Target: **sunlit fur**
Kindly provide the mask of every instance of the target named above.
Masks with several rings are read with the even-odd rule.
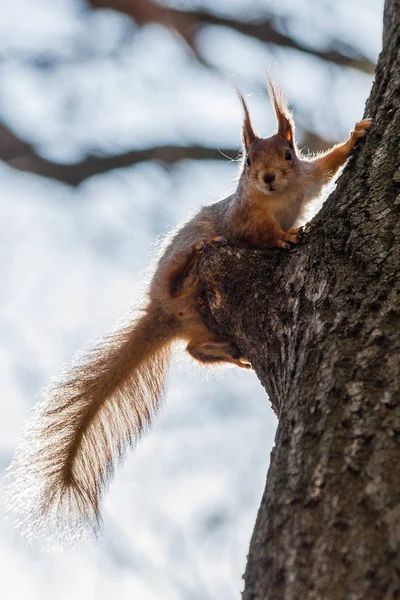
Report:
[[[11,472],[11,501],[22,522],[25,536],[32,537],[45,533],[68,542],[86,535],[88,525],[97,531],[100,520],[99,503],[110,479],[113,475],[115,463],[121,459],[128,447],[134,445],[158,408],[164,389],[165,371],[169,361],[169,343],[175,332],[165,319],[162,323],[155,314],[150,317],[145,313],[138,319],[126,323],[78,355],[71,366],[44,391],[44,399],[36,408],[26,428],[23,440],[15,456]]]
[[[242,127],[243,153],[242,169],[238,186],[240,201],[235,203],[232,216],[242,231],[242,235],[254,245],[289,247],[286,242],[284,233],[300,223],[304,212],[309,202],[316,198],[346,160],[357,139],[363,136],[372,124],[369,118],[357,123],[348,140],[317,156],[306,156],[301,153],[295,142],[295,125],[284,95],[280,88],[268,77],[267,82],[268,90],[278,127],[277,132],[268,138],[261,138],[255,133],[250,117],[249,109],[243,97],[239,93],[245,114]],[[286,161],[285,154],[288,149],[291,154],[291,159]],[[265,178],[272,175],[274,181],[266,181]],[[288,239],[291,243],[296,240],[289,235]],[[248,156],[250,167],[245,163]]]
[[[311,158],[300,156],[294,141],[294,124],[280,91],[269,82],[270,95],[277,119],[278,130],[271,138],[261,139],[254,133],[246,103],[241,95],[245,115],[242,131],[244,157],[249,155],[250,167],[243,160],[238,185],[234,194],[201,210],[172,234],[159,258],[149,287],[144,309],[78,356],[59,378],[46,390],[27,427],[10,469],[9,506],[17,514],[26,535],[33,537],[44,531],[63,540],[75,540],[91,529],[98,530],[101,499],[118,463],[130,446],[134,446],[156,411],[163,396],[165,376],[172,344],[177,340],[185,340],[188,353],[199,362],[207,364],[231,363],[242,368],[251,368],[249,362],[234,343],[211,332],[204,324],[198,310],[197,299],[199,294],[198,257],[204,242],[226,239],[230,244],[241,247],[279,247],[285,249],[299,242],[298,229],[292,229],[306,203],[317,196],[329,179],[346,160],[357,139],[363,136],[372,123],[366,119],[357,123],[348,140],[319,156]],[[272,183],[265,183],[263,177],[273,171],[275,178]],[[294,157],[289,161],[284,156],[289,147]]]

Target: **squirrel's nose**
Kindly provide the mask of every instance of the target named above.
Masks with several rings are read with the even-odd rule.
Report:
[[[267,172],[263,177],[265,183],[270,184],[275,180],[275,174],[271,172]]]

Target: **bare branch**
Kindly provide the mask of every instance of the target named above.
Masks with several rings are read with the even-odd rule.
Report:
[[[81,161],[69,164],[58,163],[44,158],[38,154],[33,145],[27,143],[19,138],[8,128],[4,124],[0,124],[0,159],[14,169],[31,173],[57,180],[72,186],[77,186],[90,177],[116,169],[130,166],[145,161],[156,161],[169,166],[183,160],[226,160],[224,155],[235,160],[239,153],[239,148],[214,148],[197,145],[185,146],[170,145],[131,150],[123,153],[111,155],[89,155]],[[307,132],[301,141],[306,145],[317,151],[326,149],[332,143]]]
[[[338,65],[351,67],[366,73],[373,73],[375,64],[367,57],[351,46],[338,45],[322,50],[310,47],[288,35],[281,32],[276,26],[273,19],[269,18],[250,21],[241,21],[217,15],[203,10],[191,11],[180,10],[160,5],[152,0],[86,0],[93,9],[109,8],[130,16],[139,26],[155,22],[175,30],[186,42],[197,56],[201,59],[196,43],[196,35],[202,26],[209,25],[228,27],[238,32],[261,41],[300,51]],[[287,24],[284,19],[280,19],[281,29],[288,29]]]
[[[26,153],[11,158],[5,161],[11,167],[17,170],[32,173],[56,180],[76,187],[88,178],[120,168],[127,167],[146,161],[157,161],[167,165],[170,165],[182,160],[222,160],[221,152],[234,158],[238,151],[231,148],[218,149],[199,146],[163,146],[137,150],[133,150],[123,153],[110,156],[100,156],[92,155],[88,156],[82,161],[70,164],[63,164],[48,160],[36,154],[30,146],[25,144]]]

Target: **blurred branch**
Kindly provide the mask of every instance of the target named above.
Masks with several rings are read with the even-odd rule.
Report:
[[[222,158],[222,153],[230,156],[234,159],[238,154],[238,149],[232,148],[224,148],[220,149],[204,147],[196,145],[190,146],[161,146],[128,151],[123,153],[105,156],[97,155],[89,155],[81,161],[68,164],[64,164],[45,159],[38,154],[33,146],[23,141],[4,125],[0,124],[0,159],[14,169],[31,173],[54,179],[73,186],[77,186],[90,177],[116,169],[130,166],[145,161],[158,161],[168,165],[173,164],[181,160],[217,160]]]
[[[77,186],[87,179],[93,176],[146,161],[156,161],[168,165],[176,163],[182,160],[225,160],[225,156],[235,159],[239,153],[238,148],[213,148],[196,145],[186,146],[169,145],[133,150],[118,154],[110,155],[89,155],[81,161],[68,164],[58,163],[44,158],[38,154],[33,145],[25,142],[19,138],[3,124],[0,124],[0,160],[17,170],[35,174],[62,182],[72,186]],[[321,138],[309,132],[303,132],[300,145],[309,147],[314,151],[326,150],[332,143]]]
[[[158,4],[152,0],[87,0],[89,5],[94,9],[109,8],[129,16],[140,26],[150,23],[158,23],[176,31],[186,42],[198,58],[202,60],[196,45],[195,37],[201,27],[207,25],[228,27],[240,33],[268,43],[297,50],[338,65],[351,67],[370,74],[374,72],[374,63],[367,57],[349,45],[343,45],[321,50],[307,46],[294,38],[281,32],[276,26],[272,18],[267,18],[262,20],[242,21],[217,15],[203,10],[191,11],[179,10]],[[285,19],[279,19],[281,29],[285,29]]]

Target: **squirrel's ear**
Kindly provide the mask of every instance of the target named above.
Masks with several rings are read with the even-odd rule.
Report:
[[[267,75],[267,80],[269,96],[274,109],[278,125],[278,134],[282,137],[294,148],[294,138],[295,128],[293,119],[287,105],[287,102],[281,89],[275,84],[272,81]]]
[[[250,117],[249,111],[246,103],[241,93],[237,89],[237,92],[242,103],[244,111],[244,117],[242,129],[242,140],[246,151],[248,150],[250,145],[257,137],[252,127]]]

